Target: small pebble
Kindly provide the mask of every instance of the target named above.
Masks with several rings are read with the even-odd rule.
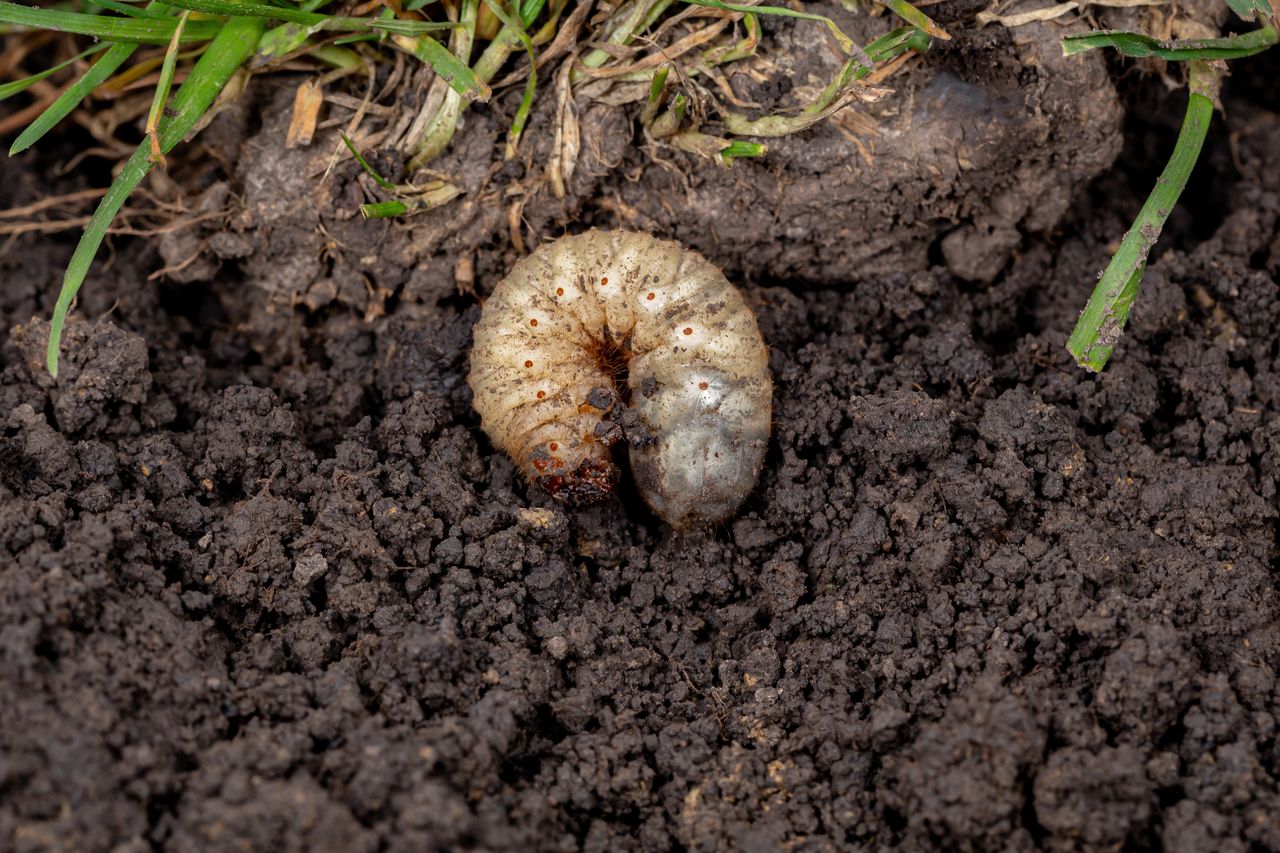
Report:
[[[562,636],[556,636],[551,638],[546,642],[545,647],[548,653],[554,658],[561,661],[566,655],[568,651],[568,644],[566,639]]]
[[[305,554],[295,562],[292,577],[298,584],[305,585],[322,576],[328,571],[328,561],[320,554]]]

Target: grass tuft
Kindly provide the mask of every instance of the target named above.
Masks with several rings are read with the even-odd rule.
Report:
[[[173,100],[172,115],[162,117],[158,131],[158,144],[161,154],[167,153],[192,130],[203,115],[212,105],[232,75],[253,52],[264,29],[263,20],[255,18],[232,18],[223,25],[206,50],[199,58]],[[144,143],[136,149],[99,204],[74,252],[68,267],[54,308],[45,362],[51,375],[57,377],[61,335],[70,307],[84,280],[109,226],[125,201],[153,166],[150,146]]]
[[[1099,280],[1068,341],[1068,348],[1080,366],[1092,371],[1101,371],[1110,358],[1126,324],[1147,264],[1147,259],[1192,173],[1208,130],[1220,85],[1220,73],[1204,62],[1192,62],[1187,111],[1172,154],[1156,185]]]
[[[111,224],[139,183],[183,140],[203,127],[224,101],[238,96],[249,71],[269,70],[305,57],[334,69],[311,81],[312,99],[288,145],[309,145],[323,103],[360,104],[341,139],[373,183],[366,191],[391,197],[370,200],[359,208],[366,218],[386,218],[431,209],[455,200],[463,191],[444,176],[422,170],[451,144],[468,105],[489,100],[495,87],[524,84],[506,138],[504,157],[516,157],[548,61],[557,61],[552,155],[543,170],[555,193],[564,194],[581,146],[575,103],[602,100],[619,105],[637,103],[646,142],[688,151],[722,166],[768,155],[762,139],[800,132],[858,98],[872,98],[878,91],[857,84],[879,65],[949,35],[906,0],[879,0],[909,24],[861,48],[828,17],[781,6],[719,0],[637,0],[599,7],[571,0],[403,0],[377,5],[349,0],[87,0],[74,12],[60,4],[43,7],[0,0],[0,32],[47,31],[95,39],[87,49],[20,79],[0,84],[0,99],[13,96],[73,68],[84,68],[77,78],[42,99],[9,149],[12,155],[31,148],[77,109],[143,86],[151,87],[144,138],[123,164],[90,218],[67,269],[53,311],[46,366],[56,377],[61,337],[66,318]],[[768,15],[821,23],[849,59],[816,100],[795,113],[749,118],[722,108],[702,79],[727,87],[717,68],[754,57]],[[410,182],[395,185],[376,172],[351,139],[365,115],[389,116],[398,110],[381,104],[390,92],[374,96],[378,67],[397,81],[405,79],[396,50],[409,54],[432,70],[419,114],[405,113],[390,139],[380,131],[367,136],[408,158]],[[356,71],[369,81],[363,101],[341,92],[320,93],[322,87]],[[518,68],[499,81],[498,74],[519,54]]]
[[[1095,48],[1112,48],[1129,57],[1156,57],[1171,61],[1189,62],[1188,105],[1172,154],[1149,196],[1107,267],[1099,275],[1097,283],[1068,340],[1067,348],[1081,367],[1098,373],[1109,361],[1127,323],[1142,280],[1151,251],[1187,183],[1200,154],[1217,103],[1224,60],[1251,56],[1277,45],[1277,33],[1274,27],[1264,26],[1252,31],[1223,38],[1184,40],[1159,40],[1136,32],[1102,31],[1066,36],[1063,41],[1063,52],[1068,56]],[[1254,10],[1271,13],[1266,0],[1245,0]]]

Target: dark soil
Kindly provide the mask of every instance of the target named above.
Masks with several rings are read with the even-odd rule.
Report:
[[[1146,191],[1184,97],[1100,59],[1062,61],[1053,27],[975,30],[956,22],[956,42],[912,67],[880,105],[870,165],[833,125],[775,144],[767,161],[720,172],[679,157],[690,187],[634,148],[626,110],[584,111],[584,132],[597,143],[569,198],[526,203],[524,240],[585,224],[646,226],[697,245],[746,283],[773,355],[776,431],[759,489],[735,520],[706,534],[673,537],[628,492],[606,506],[568,512],[528,486],[480,433],[463,376],[476,298],[457,289],[469,264],[484,294],[514,259],[501,174],[464,172],[470,194],[452,210],[392,225],[351,216],[363,189],[352,169],[319,183],[304,168],[328,146],[279,156],[281,84],[264,81],[204,139],[234,171],[196,170],[188,192],[239,212],[155,241],[122,240],[83,291],[56,384],[40,370],[47,316],[71,238],[20,239],[0,259],[0,665],[0,848],[20,850],[832,850],[853,848],[1279,850],[1280,532],[1280,135],[1274,59],[1239,63],[1200,175],[1152,262],[1130,333],[1101,377],[1075,369],[1062,344],[1094,278]],[[76,145],[0,163],[0,208],[69,188],[53,169]],[[469,140],[500,137],[505,100],[468,117]],[[784,58],[796,30],[782,26],[774,49]],[[162,283],[148,273],[191,260]]]

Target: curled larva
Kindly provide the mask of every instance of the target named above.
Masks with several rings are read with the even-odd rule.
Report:
[[[619,476],[609,446],[625,436],[631,447],[631,466],[638,489],[659,517],[680,528],[731,516],[757,481],[770,432],[772,388],[767,351],[753,315],[736,288],[704,257],[673,242],[638,233],[592,231],[548,243],[516,264],[486,302],[474,332],[469,381],[484,431],[515,460],[520,469],[554,496],[573,505],[600,501],[610,494]],[[615,388],[615,378],[626,371],[626,389]]]

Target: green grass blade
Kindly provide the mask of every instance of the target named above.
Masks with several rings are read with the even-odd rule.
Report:
[[[253,52],[264,28],[261,20],[249,18],[232,18],[200,57],[175,96],[172,104],[171,119],[161,130],[161,148],[167,153],[191,131],[216,99],[231,76]]]
[[[391,218],[405,214],[411,209],[404,201],[393,200],[361,204],[359,210],[363,218],[367,219],[376,218]]]
[[[727,161],[738,158],[751,158],[763,156],[768,151],[764,144],[739,140],[733,140],[718,153]]]
[[[648,102],[654,104],[658,102],[665,89],[667,79],[671,68],[670,64],[665,64],[656,69],[653,75],[649,91]]]
[[[1066,345],[1079,365],[1094,372],[1102,370],[1110,357],[1126,324],[1144,272],[1148,255],[1158,239],[1162,228],[1183,190],[1196,163],[1210,123],[1220,84],[1219,72],[1199,61],[1192,63],[1187,110],[1172,155],[1147,200],[1097,284]]]
[[[178,18],[177,28],[163,59],[146,124],[147,135],[152,147],[152,161],[164,166],[164,160],[159,148],[158,132],[165,105],[168,99],[176,69],[176,63],[180,48],[181,35],[189,19],[191,12],[185,9]]]
[[[244,0],[158,0],[164,4],[205,14],[254,17],[302,25],[315,31],[322,30],[360,32],[376,30],[405,35],[415,35],[427,32],[448,29],[456,25],[448,22],[412,21],[327,15],[305,11],[294,7],[284,7]]]
[[[11,156],[29,148],[76,108],[89,94],[113,74],[137,49],[137,44],[117,43],[111,45],[105,53],[70,87],[66,90],[17,137],[9,151]]]
[[[8,23],[30,28],[56,31],[96,37],[108,41],[140,43],[167,46],[177,26],[176,20],[169,18],[130,18],[86,14],[23,6],[4,0],[0,0],[0,22]],[[184,43],[208,40],[216,36],[223,26],[221,21],[195,21],[185,28],[182,38]]]
[[[1273,14],[1272,8],[1266,0],[1227,0],[1228,6],[1240,17],[1245,20],[1254,21],[1260,13],[1264,17]]]
[[[526,30],[532,25],[546,5],[546,0],[524,0],[520,4],[520,11],[519,16]]]
[[[397,189],[395,185],[386,179],[369,164],[366,159],[355,146],[345,132],[341,132],[340,137],[359,165],[375,182],[379,186],[384,189],[393,192]]]
[[[950,40],[950,35],[941,27],[924,13],[906,0],[878,0],[884,5],[909,24],[931,36],[944,40]]]
[[[128,2],[120,2],[120,0],[93,0],[87,5],[115,12],[129,17],[142,18],[151,18],[158,16],[147,7],[140,7]]]
[[[469,66],[438,41],[430,36],[420,36],[409,46],[416,57],[427,64],[459,94],[471,100],[487,102],[491,95],[491,88],[479,79]]]
[[[531,40],[526,30],[526,24],[520,14],[514,14],[505,10],[497,0],[484,0],[485,4],[504,25],[504,30],[497,38],[510,37],[511,33],[523,46],[529,58],[530,68],[523,94],[509,132],[504,156],[507,160],[514,157],[522,134],[530,113],[537,86],[537,56]],[[534,9],[534,17],[540,9]]]
[[[312,32],[309,27],[294,23],[284,23],[269,30],[263,35],[252,63],[253,66],[264,65],[293,53],[305,45]]]
[[[322,25],[330,17],[322,14],[304,11],[295,7],[284,7],[242,0],[158,0],[166,5],[207,14],[220,15],[255,17],[311,26]]]
[[[52,318],[46,361],[51,376],[57,377],[60,340],[70,306],[91,265],[110,224],[128,197],[152,168],[149,146],[145,142],[137,148],[104,196],[86,228],[68,265]]]
[[[832,19],[818,14],[801,12],[789,8],[769,6],[745,6],[726,3],[721,0],[683,0],[689,4],[748,14],[770,15],[795,18],[820,22],[826,25],[838,42],[846,55],[853,53],[854,43],[835,23]]]
[[[1066,36],[1063,40],[1063,54],[1069,56],[1093,49],[1106,47],[1113,48],[1127,56],[1138,58],[1153,56],[1170,61],[1232,59],[1250,56],[1261,52],[1277,44],[1277,33],[1273,27],[1264,27],[1250,32],[1225,38],[1180,40],[1159,40],[1142,34],[1124,31],[1099,31]]]
[[[263,20],[255,18],[232,18],[221,26],[215,38],[196,63],[173,99],[171,115],[166,116],[160,130],[160,148],[165,154],[185,137],[213,104],[231,76],[251,55],[264,29]],[[57,376],[60,340],[70,306],[86,276],[110,224],[130,194],[152,168],[149,146],[144,142],[134,152],[101,201],[76,248],[65,274],[52,317],[47,354],[47,366],[52,376]]]
[[[25,78],[0,85],[0,101],[18,93],[65,68],[81,59],[105,49],[106,45],[96,45],[63,62]]]

